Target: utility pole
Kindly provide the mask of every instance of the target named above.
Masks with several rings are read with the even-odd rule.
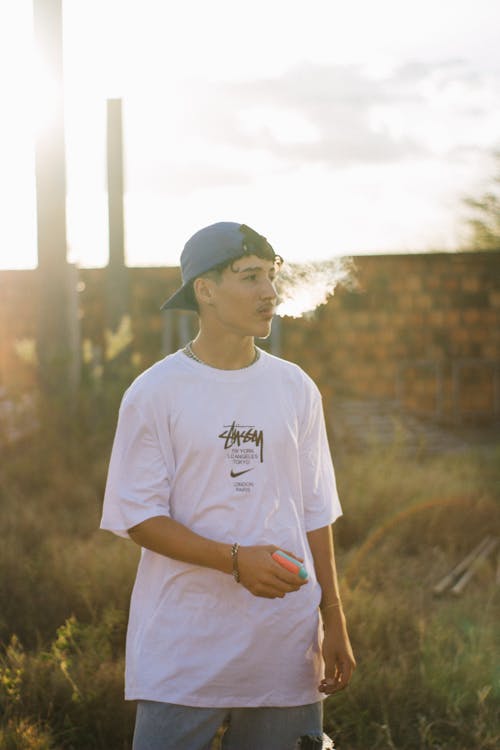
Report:
[[[124,187],[123,164],[122,105],[121,99],[108,99],[107,104],[107,175],[108,197],[109,253],[109,260],[107,270],[107,326],[114,331],[119,325],[122,319],[128,312],[128,282],[125,261],[124,236],[124,212],[123,201]]]
[[[112,378],[118,377],[121,369],[127,367],[130,359],[129,330],[124,330],[124,324],[129,318],[129,284],[128,273],[125,261],[124,192],[122,103],[121,99],[107,99],[107,173],[109,248],[109,260],[106,272],[106,327],[108,334],[117,337],[116,353],[107,352],[106,374]]]
[[[54,95],[48,98],[49,111],[45,112],[44,121],[36,132],[35,152],[39,293],[37,349],[40,385],[46,396],[63,400],[61,405],[69,406],[78,384],[80,365],[79,329],[77,305],[76,273],[67,263],[66,216],[66,183],[64,115],[62,24],[62,0],[34,0],[34,35],[40,64]]]

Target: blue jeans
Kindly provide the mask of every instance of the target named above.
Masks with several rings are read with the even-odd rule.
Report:
[[[223,708],[202,708],[150,701],[138,701],[133,750],[210,750],[211,744],[218,729],[226,721],[229,725],[222,742],[222,750],[293,750],[301,735],[313,735],[322,736],[322,702],[295,707]]]

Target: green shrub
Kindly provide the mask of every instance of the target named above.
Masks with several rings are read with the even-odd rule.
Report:
[[[55,746],[52,740],[50,733],[37,723],[33,723],[23,718],[17,720],[9,720],[4,728],[0,727],[0,747],[4,750],[55,750]]]
[[[50,737],[58,748],[126,748],[133,723],[132,707],[123,702],[123,656],[125,621],[124,613],[113,609],[103,611],[100,621],[96,624],[81,624],[72,615],[57,631],[56,636],[49,649],[26,653],[17,638],[13,637],[0,664],[0,704],[7,723],[6,733],[12,733],[30,727],[48,742],[48,735],[36,730],[36,725],[50,727]]]
[[[500,447],[434,456],[373,444],[369,448],[340,452],[335,464],[345,516],[336,523],[335,536],[342,591],[358,667],[349,689],[326,701],[326,727],[342,750],[490,750],[500,745],[500,670],[493,656],[499,652],[500,593],[491,559],[484,563],[461,597],[431,595],[434,584],[488,533],[500,535],[499,493]],[[108,400],[105,389],[95,399],[84,397],[66,421],[50,422],[47,409],[40,410],[40,427],[13,443],[1,436],[0,495],[3,529],[0,560],[0,748],[22,750],[127,750],[130,746],[134,706],[123,701],[124,638],[129,597],[138,557],[137,547],[98,530],[106,470],[116,415],[117,396],[115,387]]]

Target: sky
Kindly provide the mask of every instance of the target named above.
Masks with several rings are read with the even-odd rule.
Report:
[[[266,236],[279,254],[294,262],[373,253],[453,250],[465,241],[463,196],[482,193],[495,168],[491,153],[500,147],[500,4],[492,0],[464,1],[352,0],[348,3],[329,0],[254,0],[250,4],[232,0],[183,0],[182,4],[161,0],[63,0],[68,258],[82,266],[102,266],[107,262],[108,246],[105,164],[105,114],[107,97],[123,99],[126,253],[128,265],[176,265],[185,241],[199,228],[219,220],[242,221]],[[49,116],[54,93],[33,52],[32,0],[0,1],[0,83],[2,114],[0,125],[0,268],[35,267],[37,260],[33,146],[35,134]]]

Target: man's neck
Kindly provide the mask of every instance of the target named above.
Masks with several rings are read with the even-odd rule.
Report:
[[[250,336],[243,337],[239,337],[228,335],[216,338],[207,333],[200,330],[200,331],[192,343],[191,348],[193,353],[204,363],[218,369],[229,370],[235,370],[247,367],[253,363],[256,356],[256,352],[254,338]]]

